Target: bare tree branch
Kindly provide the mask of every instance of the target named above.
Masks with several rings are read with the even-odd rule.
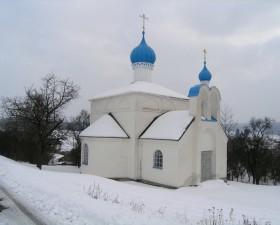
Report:
[[[221,111],[221,125],[223,128],[226,134],[229,138],[233,136],[236,128],[237,124],[234,119],[234,116],[232,108],[230,108],[227,104],[223,104]]]
[[[64,120],[63,109],[70,102],[78,97],[79,90],[80,88],[68,79],[59,79],[53,74],[48,74],[42,80],[43,82],[41,87],[37,89],[32,86],[25,91],[25,97],[23,98],[15,97],[17,98],[2,98],[2,107],[7,116],[22,120],[26,124],[33,127],[34,134],[37,138],[39,143],[38,150],[39,148],[38,155],[37,166],[41,168],[43,159],[42,158],[44,154],[62,138],[58,134],[54,135],[54,131],[57,130]]]

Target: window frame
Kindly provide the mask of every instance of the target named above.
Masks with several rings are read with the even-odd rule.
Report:
[[[162,151],[158,150],[157,149],[154,153],[153,162],[153,168],[158,169],[163,169],[163,155]]]
[[[88,159],[89,153],[88,148],[89,150],[88,145],[86,142],[83,146],[83,160],[82,164],[84,165],[88,165]]]

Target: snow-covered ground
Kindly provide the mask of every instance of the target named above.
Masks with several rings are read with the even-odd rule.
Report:
[[[215,215],[219,214],[232,222],[227,224],[243,224],[242,214],[252,221],[254,217],[258,223],[265,225],[265,221],[269,221],[274,225],[280,225],[280,186],[258,186],[233,182],[225,183],[219,180],[203,182],[198,187],[185,187],[175,190],[150,186],[134,182],[119,182],[95,176],[75,173],[56,172],[44,170],[40,171],[35,167],[13,161],[4,157],[0,156],[0,184],[42,221],[47,224],[88,224],[92,225],[115,224],[123,225],[140,224],[196,224],[204,218],[209,216],[209,209],[214,209]],[[1,212],[0,214],[0,225],[1,223]]]
[[[26,216],[25,215],[18,207],[14,202],[10,200],[8,196],[0,189],[0,209],[2,204],[5,208],[1,213],[1,209],[0,212],[0,224],[3,225],[35,225],[35,223]]]

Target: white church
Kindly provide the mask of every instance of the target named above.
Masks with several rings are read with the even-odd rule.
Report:
[[[81,173],[91,174],[114,179],[128,179],[161,186],[178,188],[183,186],[196,185],[203,181],[211,179],[225,179],[227,168],[227,138],[220,124],[220,104],[221,98],[219,90],[214,86],[210,86],[211,75],[206,66],[206,59],[204,50],[204,66],[198,77],[201,83],[189,88],[188,97],[152,82],[152,72],[156,58],[155,52],[147,44],[145,40],[144,23],[143,25],[142,39],[140,44],[131,51],[130,58],[134,74],[133,82],[122,87],[99,94],[91,99],[90,126],[81,132],[80,136],[82,140]]]

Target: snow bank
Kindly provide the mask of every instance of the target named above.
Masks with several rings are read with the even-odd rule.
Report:
[[[203,217],[203,213],[208,211],[208,209],[214,207],[218,209],[222,209],[226,218],[232,207],[234,209],[233,214],[236,224],[242,220],[242,215],[246,215],[249,218],[255,218],[259,221],[270,221],[276,225],[280,224],[280,186],[260,186],[231,182],[227,184],[219,180],[215,181],[208,181],[203,183],[197,187],[185,187],[175,190],[167,189],[145,185],[134,182],[124,183],[90,175],[63,173],[40,170],[15,162],[4,157],[0,156],[0,185],[4,186],[12,195],[25,205],[36,215],[47,224],[89,224],[93,225],[114,224],[122,225],[141,224],[185,224],[186,220],[190,223],[194,224]],[[94,185],[99,187],[102,192],[99,199],[94,198],[87,193],[92,192]],[[114,203],[109,199],[116,199],[118,200]],[[108,198],[104,198],[105,193]]]

